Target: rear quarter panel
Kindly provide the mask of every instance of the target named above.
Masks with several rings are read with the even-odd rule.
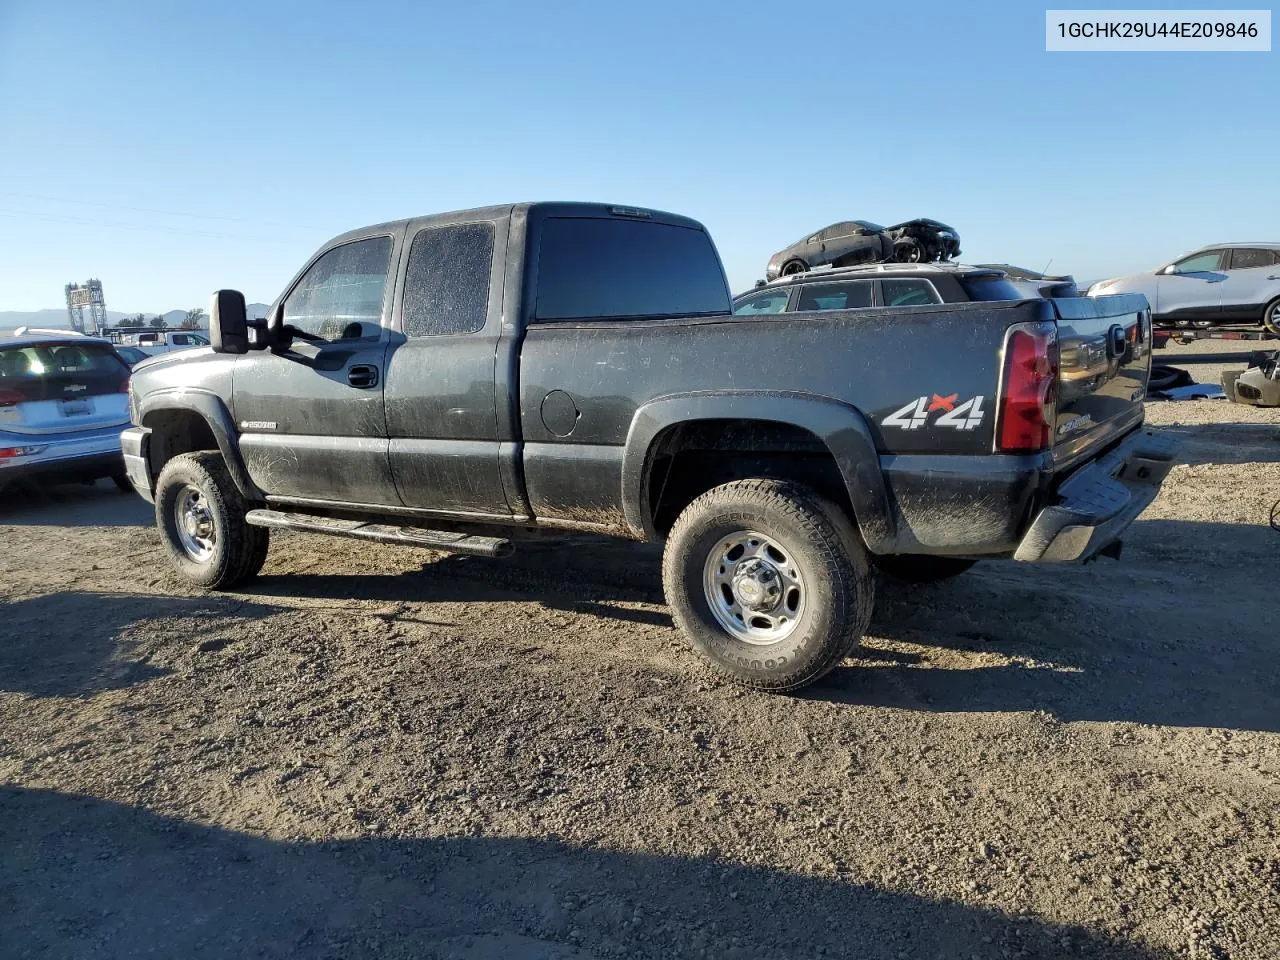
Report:
[[[1051,316],[1048,301],[1025,303],[971,303],[870,311],[824,312],[685,320],[607,321],[538,324],[528,328],[522,348],[519,391],[526,483],[536,515],[598,520],[621,512],[619,475],[628,429],[639,406],[662,397],[696,392],[775,391],[824,397],[856,407],[869,422],[879,454],[982,454],[991,452],[1003,336],[1009,324]],[[591,516],[573,516],[581,504]]]

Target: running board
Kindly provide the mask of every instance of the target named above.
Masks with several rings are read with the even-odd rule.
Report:
[[[514,544],[507,539],[469,535],[462,533],[331,518],[307,514],[285,512],[269,509],[253,509],[246,514],[246,522],[251,525],[275,529],[286,529],[339,536],[364,540],[405,545],[469,555],[492,557],[507,557],[514,551]]]

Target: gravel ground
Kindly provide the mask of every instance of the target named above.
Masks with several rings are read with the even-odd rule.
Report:
[[[684,646],[661,602],[656,551],[630,544],[568,540],[527,548],[505,563],[278,533],[263,577],[236,596],[195,595],[167,573],[146,505],[103,484],[0,503],[0,955],[42,957],[721,958],[1274,958],[1280,954],[1280,669],[1275,644],[1277,539],[1266,514],[1280,493],[1280,412],[1196,402],[1150,404],[1150,418],[1184,434],[1184,460],[1127,539],[1123,560],[1050,570],[992,561],[951,582],[927,588],[881,587],[877,614],[860,655],[802,697],[747,694],[711,676]]]

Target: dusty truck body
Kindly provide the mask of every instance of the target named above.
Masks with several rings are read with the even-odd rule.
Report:
[[[989,302],[733,317],[723,269],[706,230],[694,221],[654,211],[589,204],[518,204],[388,223],[345,234],[320,249],[259,324],[247,324],[240,294],[221,291],[211,304],[213,347],[149,361],[132,376],[131,428],[122,435],[127,467],[138,492],[156,504],[157,522],[175,565],[195,583],[222,590],[259,572],[272,528],[302,530],[499,556],[524,534],[567,529],[665,541],[664,585],[676,622],[713,665],[757,689],[792,690],[821,676],[851,650],[870,618],[876,566],[911,580],[958,574],[977,559],[1009,557],[1035,562],[1085,560],[1109,548],[1154,495],[1171,462],[1169,445],[1141,429],[1151,341],[1149,312],[1142,297]]]

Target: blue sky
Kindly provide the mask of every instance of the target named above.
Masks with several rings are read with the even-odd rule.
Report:
[[[313,250],[332,234],[379,220],[511,200],[558,199],[604,200],[672,210],[704,221],[718,243],[735,292],[752,285],[770,253],[825,223],[854,217],[889,222],[927,215],[957,226],[968,261],[1005,261],[1075,273],[1082,280],[1150,268],[1202,242],[1280,238],[1280,125],[1276,121],[1278,54],[1048,54],[1044,47],[1044,7],[1028,4],[825,4],[724,2],[564,3],[303,2],[121,3],[0,0],[0,310],[59,306],[64,282],[100,277],[111,309],[152,311],[205,303],[210,290],[228,285],[268,303]]]

